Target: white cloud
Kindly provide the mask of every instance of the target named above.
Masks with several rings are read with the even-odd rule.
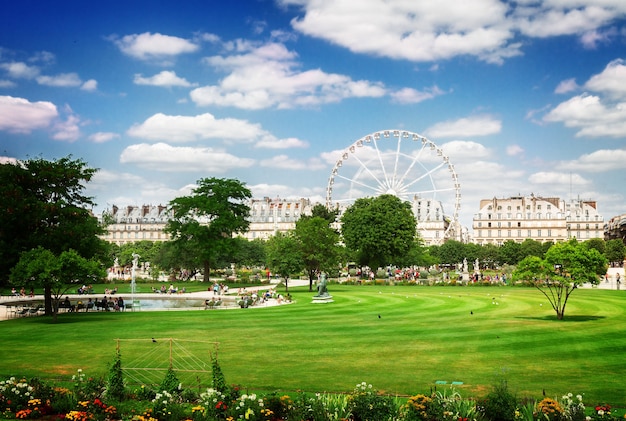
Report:
[[[151,77],[144,77],[140,74],[135,74],[134,79],[134,83],[140,85],[145,85],[165,87],[170,87],[174,86],[183,87],[188,87],[197,86],[197,84],[193,84],[187,81],[186,79],[178,77],[174,71],[163,71]]]
[[[486,62],[501,63],[507,58],[520,55],[522,44],[516,41],[520,33],[529,37],[544,37],[566,35],[579,35],[584,46],[591,48],[611,34],[601,28],[624,17],[626,13],[625,3],[621,0],[590,0],[583,2],[549,1],[542,2],[534,1],[505,2],[500,0],[469,0],[461,2],[454,0],[440,0],[436,2],[414,1],[360,0],[358,9],[351,0],[279,0],[280,5],[295,6],[302,10],[302,16],[292,20],[293,28],[305,34],[323,39],[354,52],[418,62],[444,60],[459,56],[473,56]]]
[[[611,150],[609,149],[601,149],[588,154],[585,154],[574,160],[558,162],[554,167],[558,170],[583,171],[593,173],[599,173],[609,171],[620,170],[624,170],[624,162],[626,162],[626,150],[620,149]]]
[[[53,76],[49,76],[43,75],[36,78],[37,82],[42,85],[57,87],[78,87],[83,83],[80,78],[76,73],[63,73]]]
[[[245,120],[231,118],[217,119],[211,114],[207,113],[194,116],[174,116],[157,113],[140,124],[133,125],[127,132],[131,136],[151,140],[166,140],[172,142],[188,142],[203,139],[212,139],[244,141],[251,142],[269,134],[257,124],[252,124]]]
[[[279,155],[271,158],[260,161],[260,166],[277,169],[298,170],[307,170],[312,171],[327,168],[327,165],[318,158],[313,158],[306,160],[298,160],[289,158],[287,155]]]
[[[12,62],[8,63],[0,63],[0,67],[6,71],[10,77],[15,78],[28,79],[32,79],[38,76],[40,72],[39,67],[35,66],[30,66],[22,62]]]
[[[89,136],[89,140],[95,143],[105,143],[115,139],[117,139],[120,137],[119,134],[110,132],[98,132]]]
[[[133,164],[143,168],[168,172],[182,172],[201,171],[211,173],[223,173],[231,169],[251,167],[256,162],[252,159],[237,157],[222,150],[211,148],[187,147],[176,147],[164,143],[148,144],[143,143],[129,146],[125,148],[120,157],[120,162],[124,164]]]
[[[620,103],[613,105],[605,106],[600,97],[587,94],[583,94],[572,98],[560,104],[544,116],[543,120],[547,122],[561,122],[567,127],[579,129],[576,134],[577,137],[613,137],[617,138],[626,136],[626,103]]]
[[[92,79],[89,80],[83,83],[80,89],[85,91],[92,92],[97,90],[97,86],[98,84],[96,80]]]
[[[434,138],[441,138],[456,137],[465,138],[490,135],[500,133],[502,126],[501,121],[490,115],[478,115],[454,120],[450,120],[438,123],[426,129],[425,133]]]
[[[51,124],[58,116],[57,108],[53,103],[45,101],[31,102],[26,99],[7,96],[0,96],[0,130],[4,130],[12,132],[28,134],[35,130],[48,128]]]
[[[9,80],[6,80],[0,79],[0,88],[13,88],[17,86],[17,84]]]
[[[601,73],[593,76],[585,83],[584,88],[604,94],[611,98],[626,99],[626,61],[622,59],[617,59],[609,63]]]
[[[488,158],[492,156],[492,152],[479,143],[471,141],[466,141],[457,140],[453,141],[447,142],[440,146],[444,153],[454,160],[475,160]]]
[[[506,152],[508,156],[515,156],[520,155],[524,153],[524,149],[521,146],[517,145],[510,145],[506,147]]]
[[[561,94],[568,93],[574,91],[575,91],[579,88],[574,77],[569,79],[561,81],[557,87],[555,89],[555,93],[557,94]]]
[[[278,139],[272,136],[267,136],[255,143],[256,148],[278,149],[299,148],[306,148],[309,146],[308,142],[295,138]]]
[[[147,60],[156,59],[158,60],[171,58],[181,54],[190,53],[197,51],[199,46],[186,39],[157,33],[144,32],[146,33],[127,35],[120,39],[114,38],[113,41],[121,51],[125,54],[140,60]]]
[[[381,97],[387,94],[387,90],[382,83],[363,80],[353,80],[348,76],[339,74],[327,73],[319,69],[301,71],[294,52],[290,51],[282,44],[275,42],[257,45],[247,41],[238,40],[235,44],[232,55],[216,56],[204,58],[205,63],[229,74],[216,85],[206,86],[195,89],[190,93],[191,99],[200,106],[216,105],[221,106],[230,106],[253,110],[271,107],[284,108],[315,106],[328,103],[335,103],[348,98]]]
[[[390,93],[390,95],[394,101],[403,104],[413,104],[421,102],[430,99],[432,99],[440,95],[444,94],[444,92],[436,86],[431,87],[421,91],[411,88],[403,88],[397,91]]]
[[[73,142],[79,139],[81,135],[80,128],[80,118],[74,114],[68,109],[69,114],[65,121],[57,121],[53,126],[53,139],[62,141]]]
[[[544,185],[566,186],[570,185],[574,185],[578,187],[591,184],[590,181],[577,174],[565,173],[551,171],[538,172],[529,175],[528,180],[531,183],[539,186]]]

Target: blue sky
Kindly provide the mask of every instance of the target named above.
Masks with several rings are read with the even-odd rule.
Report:
[[[394,129],[420,134],[438,147],[453,165],[461,187],[460,222],[468,227],[481,199],[522,194],[596,200],[604,219],[626,212],[624,188],[626,181],[626,3],[622,0],[530,1],[469,0],[411,1],[387,0],[89,1],[21,1],[0,2],[0,157],[1,161],[39,157],[53,159],[71,155],[100,170],[87,190],[97,201],[96,213],[112,205],[164,204],[188,191],[202,177],[234,177],[246,183],[255,197],[308,198],[324,203],[330,172],[348,147],[370,133]],[[441,157],[426,155],[417,142],[403,151],[431,178],[435,191],[447,182],[448,173],[429,170]],[[399,153],[394,141],[363,149],[361,181],[380,153]],[[340,169],[336,182],[359,179],[351,170],[356,160],[350,159]],[[447,213],[453,207],[441,191]]]

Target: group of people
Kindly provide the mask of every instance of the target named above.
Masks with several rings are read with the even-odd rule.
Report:
[[[19,292],[17,290],[14,286],[11,291],[12,295],[16,297],[27,297],[26,292],[24,287],[21,288]],[[34,297],[34,290],[32,287],[30,290],[29,297]]]
[[[64,300],[59,304],[59,308],[67,309],[68,312],[75,312],[83,309],[86,311],[96,308],[105,311],[123,311],[125,308],[125,304],[122,297],[108,297],[104,296],[100,301],[96,299],[94,302],[90,297],[86,303],[79,301],[73,305],[67,295]]]
[[[228,285],[222,284],[215,282],[212,286],[208,288],[209,292],[212,290],[215,296],[216,295],[223,295],[227,294],[229,289]]]
[[[186,288],[184,288],[184,287],[180,289],[176,287],[175,288],[173,284],[170,284],[168,288],[164,285],[162,285],[160,289],[159,289],[152,287],[152,292],[154,293],[169,294],[177,294],[175,293],[181,294],[186,292]]]

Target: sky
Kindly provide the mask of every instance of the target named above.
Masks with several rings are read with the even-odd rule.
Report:
[[[70,155],[99,170],[85,190],[96,202],[96,214],[114,205],[166,204],[176,197],[188,195],[199,178],[235,178],[246,184],[256,198],[308,199],[325,203],[332,171],[335,167],[333,200],[343,200],[340,183],[356,186],[381,173],[375,162],[393,161],[394,154],[412,160],[411,171],[401,172],[405,180],[428,178],[450,215],[457,206],[442,192],[452,172],[440,171],[442,158],[454,167],[460,192],[459,221],[470,229],[481,199],[506,198],[519,195],[594,200],[605,220],[626,212],[626,0],[437,0],[212,0],[0,1],[0,163],[31,158],[59,159]],[[413,143],[392,138],[361,149],[362,153],[335,166],[350,146],[370,135],[389,129],[419,135]],[[429,197],[427,188],[419,191],[421,197]]]

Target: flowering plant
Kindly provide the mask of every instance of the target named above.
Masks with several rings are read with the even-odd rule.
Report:
[[[27,407],[29,401],[33,398],[32,393],[33,395],[34,388],[27,383],[25,379],[21,379],[19,380],[14,377],[12,377],[7,380],[0,381],[0,405],[3,409],[7,409],[13,412]]]
[[[243,419],[253,421],[259,421],[268,419],[266,416],[266,411],[261,412],[264,408],[264,401],[255,394],[243,394],[237,399],[229,409],[228,412],[229,417],[226,419]]]
[[[563,414],[563,410],[560,404],[556,400],[546,397],[537,404],[537,410],[544,415],[544,417],[551,421],[557,421],[561,419]]]
[[[92,401],[78,401],[79,412],[84,412],[88,414],[89,419],[94,420],[103,421],[113,419],[115,419],[117,412],[116,408],[113,406],[109,406],[105,404],[98,398],[97,398]]]
[[[218,420],[225,419],[227,410],[229,406],[227,403],[227,396],[214,388],[210,388],[200,394],[200,403],[203,413],[210,419],[214,419]]]
[[[355,389],[348,397],[348,408],[354,419],[371,420],[384,420],[391,419],[398,410],[390,397],[381,395],[369,384],[363,382],[356,385]]]

